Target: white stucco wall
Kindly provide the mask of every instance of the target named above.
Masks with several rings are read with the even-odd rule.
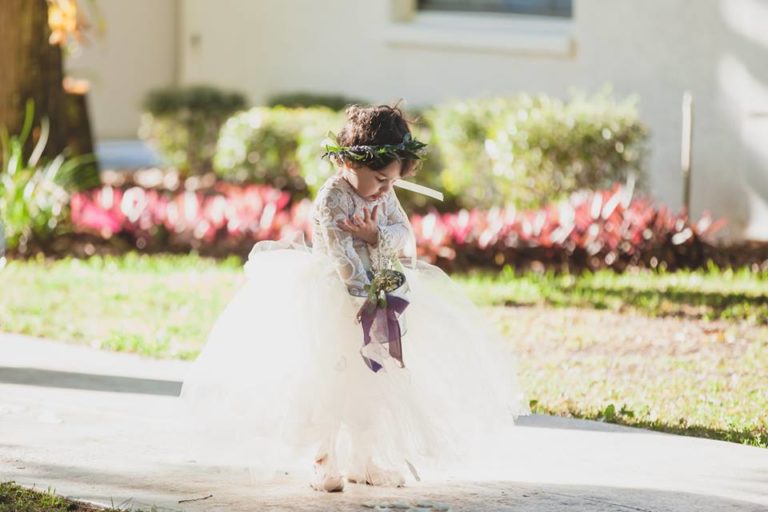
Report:
[[[68,73],[75,77],[89,79],[91,87],[88,97],[91,118],[95,135],[99,140],[119,138],[136,138],[141,110],[141,104],[147,91],[155,87],[172,85],[177,79],[178,70],[177,47],[179,11],[179,0],[99,0],[95,3],[101,12],[104,28],[103,34],[95,29],[88,31],[89,43],[83,44],[79,51],[68,56],[65,61]],[[88,12],[89,2],[81,2],[82,7]],[[97,26],[97,18],[91,16],[93,25]]]
[[[341,93],[383,103],[405,98],[411,106],[430,104],[453,98],[526,92],[566,96],[569,88],[576,87],[592,94],[609,82],[618,96],[639,94],[641,117],[652,129],[650,166],[652,191],[660,201],[678,209],[681,203],[682,181],[680,175],[681,97],[686,89],[695,95],[693,210],[728,217],[730,236],[768,239],[768,0],[574,0],[574,19],[568,24],[460,16],[402,21],[402,6],[410,0],[181,0],[176,44],[179,83],[197,83],[199,81],[244,91],[254,104],[273,94],[301,90],[321,93]],[[129,70],[115,61],[116,55],[102,59],[104,83],[92,96],[98,134],[104,136],[135,130],[137,112],[119,104],[140,99],[140,91],[152,84],[173,80],[174,53],[166,36],[173,32],[173,0],[152,3],[150,24],[143,15],[150,2],[103,1],[105,10],[114,9],[113,31],[134,32],[114,41],[131,41],[132,47],[114,46],[113,52],[127,52],[117,61],[141,60]]]

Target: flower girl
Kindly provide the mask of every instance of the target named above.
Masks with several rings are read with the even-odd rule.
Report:
[[[515,417],[527,411],[516,379],[515,360],[499,333],[442,270],[417,259],[411,227],[392,186],[416,187],[403,179],[414,174],[427,146],[412,137],[407,120],[396,106],[351,106],[346,110],[347,120],[334,143],[326,145],[326,155],[337,165],[337,172],[324,183],[314,202],[311,248],[302,239],[258,242],[254,247],[245,266],[247,280],[217,321],[204,348],[183,386],[182,396],[209,435],[207,446],[225,458],[266,472],[289,471],[302,464],[312,469],[311,486],[322,491],[342,491],[346,482],[394,486],[464,463],[485,444],[491,434],[512,425]]]

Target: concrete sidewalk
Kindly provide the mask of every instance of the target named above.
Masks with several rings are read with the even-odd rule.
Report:
[[[174,361],[158,361],[14,335],[0,334],[0,479],[40,488],[54,487],[59,494],[108,505],[163,510],[220,510],[225,511],[276,510],[368,510],[389,505],[391,510],[429,510],[430,503],[436,510],[595,511],[768,511],[768,450],[715,441],[661,434],[602,423],[533,415],[522,419],[514,442],[519,458],[511,462],[508,481],[435,482],[428,479],[398,490],[349,485],[344,493],[327,495],[309,490],[306,480],[287,477],[281,481],[253,484],[243,469],[205,466],[191,460],[175,438],[168,413],[178,406],[177,394],[189,363]]]

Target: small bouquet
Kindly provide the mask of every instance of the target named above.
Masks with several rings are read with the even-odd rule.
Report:
[[[375,272],[369,272],[371,284],[364,287],[368,294],[368,300],[372,303],[376,303],[380,309],[386,308],[387,304],[387,293],[393,292],[402,286],[405,282],[405,275],[399,271],[391,269],[385,269]]]
[[[404,296],[406,281],[405,276],[402,272],[392,269],[381,269],[369,274],[371,284],[364,286],[369,295],[357,314],[357,320],[362,324],[364,342],[361,354],[365,362],[372,371],[376,372],[383,368],[380,364],[368,357],[363,353],[370,343],[387,344],[389,355],[399,362],[400,366],[404,368],[401,338],[403,333],[401,322],[402,315],[409,303]]]

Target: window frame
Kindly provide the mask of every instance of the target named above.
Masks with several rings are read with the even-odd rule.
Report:
[[[574,33],[576,22],[576,0],[572,0],[572,14],[570,18],[508,14],[453,11],[419,11],[417,0],[391,0],[391,17],[383,35],[384,43],[392,48],[470,52],[488,54],[502,54],[573,60],[578,52]]]
[[[530,16],[540,18],[573,19],[573,9],[575,0],[566,0],[569,4],[567,13],[559,14],[551,12],[534,12],[531,10],[511,7],[508,9],[480,9],[469,6],[466,8],[436,7],[425,7],[423,4],[431,2],[440,2],[440,0],[414,0],[415,10],[419,13],[427,13],[436,12],[449,13],[472,14],[516,16]],[[533,0],[541,3],[545,3],[552,0]]]

